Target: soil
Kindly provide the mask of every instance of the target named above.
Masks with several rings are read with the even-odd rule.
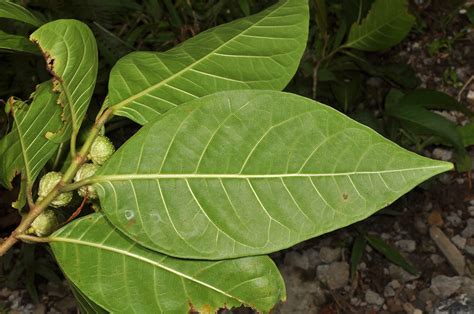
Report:
[[[471,278],[474,271],[474,193],[467,175],[453,171],[439,176],[416,188],[388,207],[364,221],[303,243],[272,255],[282,273],[287,286],[287,301],[277,306],[275,313],[457,313],[474,313],[474,282]],[[474,93],[473,67],[474,37],[473,27],[460,38],[452,41],[450,48],[444,48],[434,54],[429,52],[430,44],[437,40],[453,38],[466,26],[466,17],[455,12],[447,30],[440,27],[439,21],[447,16],[440,1],[416,1],[418,13],[427,23],[426,29],[414,33],[393,52],[381,57],[412,64],[423,87],[444,91],[474,109],[474,100],[467,96]],[[17,313],[73,313],[77,311],[74,299],[65,281],[54,283],[40,278],[36,283],[40,303],[34,305],[23,281],[15,288],[0,288],[0,312]],[[361,233],[377,236],[398,250],[420,272],[415,275],[409,274],[370,246],[366,246],[356,272],[350,274],[353,240]],[[452,160],[453,152],[447,147],[429,147],[424,153],[432,157]],[[7,212],[0,218],[0,229],[6,233],[19,220],[16,214]],[[447,116],[461,124],[465,123],[467,118],[457,113],[443,112]],[[5,190],[1,190],[0,207],[10,202],[9,195]],[[447,236],[448,243],[438,244],[437,231]],[[249,309],[238,309],[236,313],[250,313]],[[461,268],[452,266],[460,263],[465,265]],[[456,76],[446,76],[447,72],[453,72]],[[12,254],[20,255],[18,247]],[[474,149],[470,153],[474,159]]]

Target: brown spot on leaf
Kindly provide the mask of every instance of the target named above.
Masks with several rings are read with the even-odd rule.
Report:
[[[347,200],[349,195],[347,193],[343,193],[342,196],[344,200]]]

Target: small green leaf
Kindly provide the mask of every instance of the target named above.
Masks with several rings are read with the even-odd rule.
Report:
[[[8,34],[0,30],[0,50],[3,50],[15,52],[23,52],[40,55],[41,53],[39,49],[25,37],[17,35]]]
[[[372,130],[348,118],[330,107],[296,95],[272,91],[251,91],[246,90],[216,93],[180,106],[147,125],[118,150],[99,170],[93,180],[104,212],[113,224],[133,239],[147,247],[173,256],[203,259],[218,259],[267,253],[283,249],[302,241],[348,225],[365,218],[389,204],[418,184],[434,175],[451,169],[453,164],[428,159],[408,151],[385,139]]]
[[[93,214],[68,224],[50,237],[50,244],[57,260],[67,277],[90,299],[109,312],[116,313],[188,313],[191,309],[205,313],[215,313],[217,309],[225,307],[230,308],[243,305],[250,306],[261,312],[267,313],[281,300],[285,300],[285,287],[277,268],[270,258],[262,256],[220,261],[193,261],[172,258],[146,249],[125,237],[119,232],[100,214]]]
[[[125,116],[141,124],[145,124],[168,110],[188,101],[219,91],[241,89],[255,89],[282,90],[293,76],[297,69],[306,45],[308,29],[308,4],[306,0],[283,0],[260,13],[219,26],[201,33],[178,46],[164,53],[148,52],[134,52],[120,59],[111,71],[109,86],[109,105],[114,107],[115,115]]]
[[[419,272],[415,267],[404,258],[396,248],[394,248],[381,239],[380,237],[371,235],[366,235],[365,237],[367,241],[372,247],[383,255],[389,260],[395,264],[401,267],[405,270],[414,275],[418,274]]]
[[[17,20],[37,27],[41,26],[44,22],[29,11],[23,7],[19,5],[12,2],[6,1],[0,1],[0,18],[5,18]]]
[[[461,136],[464,146],[466,147],[474,145],[474,122],[469,122],[469,123],[463,126],[458,126],[457,129]]]
[[[350,30],[349,35],[344,47],[357,49],[367,51],[378,51],[387,49],[399,43],[402,39],[406,37],[415,21],[415,18],[407,12],[407,0],[376,0],[373,4],[366,18],[359,24],[353,24]]]
[[[457,160],[457,171],[469,171],[471,163],[460,133],[456,124],[440,115],[429,110],[430,109],[437,109],[448,108],[452,110],[461,110],[466,113],[472,114],[469,110],[450,97],[441,93],[425,90],[417,90],[397,98],[398,104],[394,105],[386,106],[386,114],[396,119],[401,123],[402,127],[418,135],[437,136],[451,143],[457,151],[458,155]]]
[[[60,114],[61,110],[57,103],[57,95],[52,92],[52,83],[49,81],[39,85],[33,97],[33,101],[29,106],[18,101],[9,100],[7,105],[14,118],[15,122],[12,131],[0,140],[0,179],[0,183],[7,188],[12,189],[11,181],[19,173],[23,173],[28,184],[24,188],[31,188],[32,184],[46,163],[56,150],[58,145],[50,141],[46,137],[47,132],[56,132],[61,126]]]
[[[50,138],[54,138],[58,142],[62,142],[68,139],[72,132],[78,132],[87,109],[94,90],[96,80],[98,65],[98,55],[96,43],[92,32],[85,23],[74,20],[56,20],[42,26],[31,35],[30,39],[39,45],[45,57],[48,69],[53,76],[54,86],[54,90],[59,92],[59,103],[63,108],[62,118],[64,122],[63,127],[57,134],[50,134]]]
[[[358,235],[355,240],[352,248],[351,257],[351,275],[352,281],[355,277],[355,275],[357,271],[357,268],[363,256],[365,249],[367,241],[364,235]]]
[[[438,91],[426,89],[418,89],[409,92],[405,94],[403,98],[400,99],[400,103],[412,106],[417,106],[432,110],[445,110],[458,111],[463,113],[470,117],[473,116],[473,112],[468,109],[468,107],[460,103],[452,97],[444,93]]]

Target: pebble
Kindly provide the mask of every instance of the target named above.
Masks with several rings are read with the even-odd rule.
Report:
[[[467,239],[459,235],[457,235],[453,237],[452,236],[451,241],[460,249],[464,249],[466,245]]]
[[[298,273],[294,273],[296,268],[284,265],[280,269],[282,275],[285,281],[287,292],[287,298],[286,302],[282,303],[275,309],[274,313],[303,313],[307,311],[311,313],[316,313],[319,306],[326,302],[326,297],[324,292],[320,285],[317,281],[305,281]]]
[[[415,251],[416,247],[416,242],[413,240],[400,240],[396,242],[396,244],[402,251],[407,252],[411,252]]]
[[[462,222],[461,216],[460,218],[456,213],[450,213],[446,218],[446,220],[451,226],[456,227],[460,226]]]
[[[474,215],[474,206],[469,206],[468,209],[469,214],[472,218]]]
[[[319,252],[320,258],[323,263],[325,263],[329,264],[339,259],[341,254],[341,249],[339,248],[335,248],[333,249],[329,247],[322,247]]]
[[[392,278],[396,279],[400,282],[406,283],[407,282],[417,279],[421,275],[413,275],[409,273],[400,267],[393,264],[390,264],[389,269],[389,273]]]
[[[467,101],[471,104],[474,104],[474,90],[470,90],[468,93],[466,99],[467,97]]]
[[[460,276],[450,277],[443,275],[439,275],[432,278],[431,283],[431,289],[433,293],[437,296],[441,298],[448,298],[461,288],[463,281],[463,277]]]
[[[285,255],[284,262],[287,265],[294,266],[300,268],[304,270],[308,270],[310,267],[310,262],[308,257],[306,254],[302,254],[295,251],[290,251]]]
[[[467,226],[465,228],[461,233],[461,235],[465,238],[469,238],[474,236],[474,218],[469,218],[467,222]]]
[[[396,280],[392,280],[385,286],[384,291],[384,296],[387,297],[392,297],[396,295],[396,290],[400,288],[401,284]]]
[[[430,260],[432,261],[435,266],[442,264],[444,261],[445,263],[445,258],[444,258],[441,256],[437,254],[431,254],[430,256]]]
[[[365,296],[365,301],[369,304],[380,306],[381,306],[385,303],[385,299],[382,297],[377,293],[370,289],[366,291]]]
[[[425,224],[421,218],[417,217],[415,221],[415,227],[418,232],[422,234],[427,234],[428,230],[428,228],[426,224]]]
[[[321,265],[317,267],[317,276],[320,281],[328,285],[329,288],[333,290],[341,288],[348,284],[349,276],[349,264],[346,262],[334,262],[329,265]]]
[[[445,149],[441,148],[435,148],[432,153],[432,157],[435,159],[443,160],[444,161],[448,161],[452,159],[453,157],[453,152],[450,150]]]
[[[465,251],[472,256],[474,256],[474,246],[472,246],[466,245],[464,248]]]

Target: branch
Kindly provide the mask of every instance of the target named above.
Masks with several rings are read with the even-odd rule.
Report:
[[[2,256],[17,242],[19,238],[25,238],[24,232],[28,230],[32,223],[49,205],[68,185],[67,185],[73,178],[80,166],[86,161],[86,157],[94,140],[102,127],[112,115],[112,110],[109,108],[103,112],[93,125],[85,142],[80,151],[73,159],[70,166],[66,171],[61,180],[43,200],[34,206],[32,208],[13,232],[0,245],[0,256]]]

